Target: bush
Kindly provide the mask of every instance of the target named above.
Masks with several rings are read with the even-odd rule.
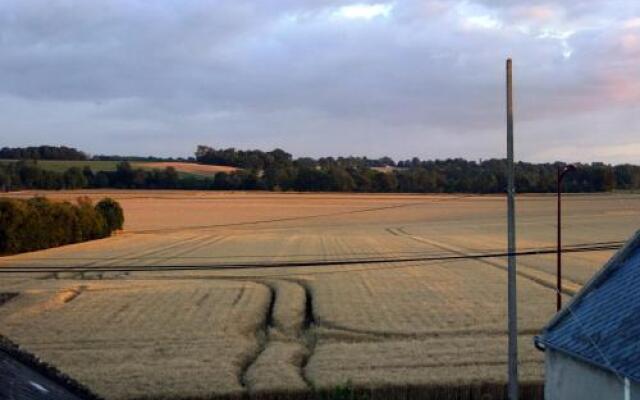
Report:
[[[124,221],[124,216],[123,211],[119,203],[114,200],[110,198],[104,198],[97,204],[95,208],[98,213],[102,215],[106,223],[106,225],[109,231],[119,230],[122,229]]]
[[[29,200],[11,199],[0,199],[0,254],[12,254],[42,249],[101,238],[109,236],[116,226],[122,226],[123,220],[122,210],[118,203],[110,199],[105,199],[94,207],[89,198],[79,198],[76,205],[66,202],[53,202],[43,197],[35,197]]]

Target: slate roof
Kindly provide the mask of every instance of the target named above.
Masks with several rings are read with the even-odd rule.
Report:
[[[33,355],[22,349],[4,336],[0,335],[0,399],[14,400],[101,400],[98,396],[90,392],[87,388],[59,371],[52,366],[43,362]]]
[[[603,268],[550,322],[544,329],[541,335],[535,339],[537,343],[554,350],[566,353],[585,362],[601,367],[623,377],[640,382],[640,230],[627,243]]]

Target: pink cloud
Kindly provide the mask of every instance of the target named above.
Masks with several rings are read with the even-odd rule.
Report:
[[[625,53],[637,53],[640,49],[640,37],[636,34],[627,33],[621,36],[619,43]]]
[[[524,17],[542,22],[548,21],[558,16],[557,9],[551,6],[547,5],[539,5],[528,7],[522,10],[522,14]]]
[[[627,20],[623,22],[623,27],[626,29],[631,29],[640,28],[640,17],[636,17]]]

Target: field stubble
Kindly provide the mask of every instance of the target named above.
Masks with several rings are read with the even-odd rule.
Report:
[[[505,385],[506,375],[506,275],[502,258],[400,262],[397,257],[434,256],[505,250],[504,199],[490,196],[313,195],[293,194],[117,191],[109,193],[123,204],[127,219],[124,233],[108,239],[0,259],[0,267],[65,267],[68,271],[2,275],[1,293],[19,293],[0,307],[0,332],[109,399],[235,396],[249,393],[259,397],[327,390],[349,383],[359,390],[410,394],[429,388]],[[534,349],[530,339],[554,313],[553,255],[520,257],[519,293],[520,365],[522,380],[534,385],[542,380],[542,354]],[[565,244],[625,240],[640,224],[640,196],[629,195],[568,196]],[[518,200],[518,248],[540,248],[554,245],[553,197],[525,195]],[[566,282],[579,288],[611,255],[610,251],[565,254]],[[125,267],[158,268],[165,266],[200,266],[199,271],[143,271],[91,272],[94,268]],[[310,262],[306,267],[219,268],[229,264],[273,262]],[[388,258],[384,263],[313,266],[314,261],[363,259]],[[50,197],[71,198],[85,193],[57,192]],[[101,198],[105,192],[88,192]]]

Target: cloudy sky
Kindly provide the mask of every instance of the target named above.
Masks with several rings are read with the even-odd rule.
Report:
[[[298,156],[351,155],[434,158],[459,157],[474,159],[505,156],[504,65],[506,56],[514,57],[517,158],[530,161],[599,161],[640,163],[640,0],[587,0],[544,2],[522,1],[441,1],[417,0],[377,2],[290,0],[167,1],[1,0],[0,9],[0,146],[66,144],[94,153],[190,156],[197,145],[270,149],[280,146]]]

